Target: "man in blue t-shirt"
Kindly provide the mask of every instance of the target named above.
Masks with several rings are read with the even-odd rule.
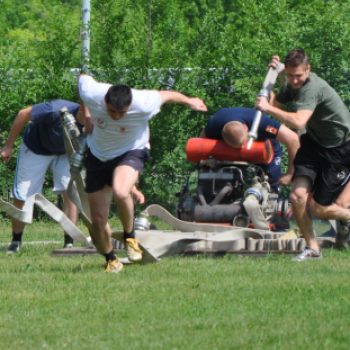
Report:
[[[269,164],[260,165],[269,177],[269,181],[278,192],[278,185],[290,185],[294,169],[293,162],[296,152],[299,147],[299,139],[297,134],[280,123],[269,118],[267,115],[263,114],[259,125],[257,141],[263,141],[270,139],[274,148],[274,160]],[[234,148],[242,148],[248,140],[248,133],[250,130],[256,113],[256,109],[238,107],[232,108],[224,108],[218,111],[208,122],[206,126],[200,134],[200,138],[206,138],[218,140],[224,140],[230,146]],[[282,154],[279,142],[285,143],[288,153],[288,171],[281,177],[281,158]]]
[[[47,169],[50,168],[53,173],[53,179],[54,183],[53,190],[53,194],[63,194],[63,211],[72,222],[76,224],[78,217],[78,209],[68,197],[66,192],[70,179],[70,166],[66,154],[64,144],[63,131],[59,115],[60,108],[67,107],[69,113],[76,117],[78,127],[82,129],[82,124],[84,120],[80,105],[69,101],[61,100],[57,100],[49,102],[42,103],[24,109],[20,111],[14,121],[7,141],[1,152],[1,157],[7,164],[12,156],[15,141],[23,129],[27,122],[31,122],[26,126],[17,159],[17,164],[15,177],[11,195],[14,206],[20,209],[25,209],[26,199],[36,193],[41,193]],[[7,253],[17,253],[21,247],[22,239],[22,235],[26,224],[13,218],[12,219],[12,241],[7,249]],[[69,248],[73,246],[73,240],[69,235],[65,233],[64,238],[64,248]]]

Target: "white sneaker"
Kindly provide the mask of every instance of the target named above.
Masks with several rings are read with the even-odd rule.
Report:
[[[69,249],[74,248],[73,244],[72,243],[68,243],[64,245],[63,248],[64,249]]]
[[[307,246],[306,246],[303,252],[298,255],[294,258],[293,257],[292,261],[297,261],[314,260],[319,260],[323,258],[322,255],[322,251],[319,252],[319,253]]]

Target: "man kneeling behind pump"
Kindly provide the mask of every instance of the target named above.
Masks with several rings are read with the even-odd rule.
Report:
[[[269,177],[269,181],[274,192],[278,193],[280,185],[286,186],[291,184],[291,181],[294,170],[293,162],[297,151],[299,147],[299,139],[296,133],[282,124],[269,118],[266,114],[263,114],[261,120],[258,130],[258,134],[257,141],[265,141],[270,139],[274,148],[274,156],[273,161],[269,164],[260,164],[261,168],[266,172]],[[255,109],[238,107],[232,108],[224,108],[218,111],[208,122],[206,126],[201,132],[198,137],[219,140],[224,140],[231,148],[243,148],[248,140],[248,133],[252,126],[256,111]],[[281,158],[282,154],[279,142],[285,143],[288,153],[288,168],[286,173],[282,177],[281,166]]]

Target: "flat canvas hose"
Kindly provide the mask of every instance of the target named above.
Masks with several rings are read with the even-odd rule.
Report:
[[[26,206],[21,210],[9,203],[0,198],[0,209],[6,212],[10,216],[18,220],[27,224],[32,223],[33,218],[33,214],[34,204],[41,208],[45,212],[54,220],[59,223],[64,230],[68,234],[72,237],[75,241],[85,243],[83,242],[89,243],[89,241],[84,235],[71,221],[65,214],[52,203],[42,195],[37,193],[27,198],[26,202]]]

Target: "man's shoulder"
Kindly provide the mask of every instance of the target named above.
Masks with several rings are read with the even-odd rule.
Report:
[[[309,77],[306,83],[299,90],[296,96],[296,102],[308,101],[308,103],[313,100],[320,102],[328,99],[335,95],[336,93],[332,87],[323,79],[314,73],[310,73]]]
[[[162,104],[162,99],[159,91],[155,90],[150,90],[144,89],[142,90],[131,88],[132,94],[132,103],[129,109],[131,111],[136,111],[148,113],[158,112]]]
[[[146,98],[150,96],[155,96],[160,97],[160,94],[158,90],[144,89],[139,89],[131,88],[132,93],[133,97],[133,99],[136,98]]]
[[[79,76],[78,81],[78,86],[80,91],[96,91],[105,90],[112,86],[112,84],[101,82],[96,81],[93,77],[85,74]]]
[[[78,82],[80,83],[88,81],[97,82],[93,77],[87,74],[81,74],[78,78]]]
[[[310,72],[307,82],[302,88],[321,88],[327,86],[325,87],[330,87],[330,86],[323,78],[319,77],[316,73]]]
[[[103,82],[98,82],[90,76],[86,75],[79,76],[78,86],[80,98],[84,101],[84,103],[89,103],[88,107],[92,107],[92,105],[99,105],[104,103],[105,96],[112,84],[102,83]]]
[[[326,82],[323,78],[319,77],[316,73],[312,72],[310,72],[309,75],[309,81],[314,82],[321,81]]]

